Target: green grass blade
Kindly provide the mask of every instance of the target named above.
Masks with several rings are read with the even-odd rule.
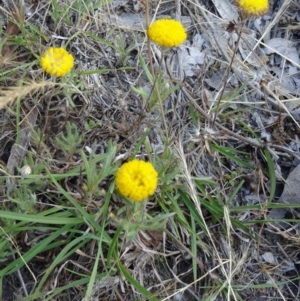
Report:
[[[84,301],[89,301],[92,294],[92,293],[96,279],[97,271],[98,269],[99,259],[101,255],[101,244],[102,243],[98,242],[98,249],[94,264],[92,273],[90,277],[90,281],[89,281],[88,285],[84,299]]]
[[[17,220],[28,222],[30,223],[35,222],[33,223],[50,224],[64,224],[73,225],[83,223],[83,219],[81,218],[77,218],[59,217],[58,218],[56,214],[53,216],[45,216],[41,214],[33,215],[21,213],[5,211],[0,211],[0,218],[6,219]],[[70,213],[66,212],[66,213],[62,215],[70,215]]]
[[[237,154],[242,154],[245,156],[249,156],[247,153],[235,150],[235,149],[222,146],[220,146],[214,143],[210,143],[210,147],[214,150],[228,158],[242,166],[246,167],[250,169],[254,169],[254,166],[248,163],[247,163],[245,159],[242,159],[234,155]]]
[[[122,265],[122,264],[118,259],[117,264],[117,266],[129,283],[134,286],[136,290],[140,292],[147,300],[152,301],[159,301],[159,299],[158,299],[153,295],[136,280],[134,279],[130,273],[126,268],[126,267]]]
[[[268,173],[270,180],[270,193],[268,201],[268,203],[271,203],[273,201],[275,193],[276,187],[276,178],[275,173],[274,164],[272,160],[272,158],[270,154],[267,150],[264,150],[264,153],[266,158],[268,169]]]
[[[79,249],[85,244],[90,241],[90,237],[83,235],[69,242],[59,253],[51,264],[47,269],[39,283],[36,289],[36,291],[40,291],[43,286],[45,282],[48,278],[50,274],[53,270],[59,263],[63,263],[71,254],[74,254],[77,249]],[[70,251],[68,250],[73,249]]]
[[[190,211],[190,213],[197,222],[203,232],[207,234],[207,231],[205,225],[202,220],[194,204],[190,199],[184,192],[180,192],[181,197],[184,202]]]
[[[38,254],[45,251],[51,242],[55,241],[55,239],[59,237],[63,232],[68,231],[68,230],[70,226],[66,225],[62,227],[51,233],[48,237],[41,241],[24,254],[23,253],[22,258],[18,258],[9,264],[3,269],[0,272],[0,277],[11,274],[19,269],[23,266]]]
[[[72,196],[68,194],[68,192],[63,189],[61,185],[57,182],[48,169],[46,167],[46,171],[53,183],[66,199],[70,201],[75,208],[81,213],[88,225],[94,227],[100,234],[103,230],[100,226],[94,219],[94,217],[86,212],[80,205]],[[103,239],[106,241],[104,242],[110,243],[111,239],[107,233],[105,231],[103,234]]]

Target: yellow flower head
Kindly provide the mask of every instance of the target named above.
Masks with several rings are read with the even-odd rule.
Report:
[[[40,63],[41,66],[44,71],[53,76],[61,77],[66,75],[66,74],[70,72],[73,67],[74,63],[74,59],[72,55],[67,51],[63,48],[59,47],[53,48],[55,47],[50,47],[50,48],[46,50],[46,51],[41,58]]]
[[[266,14],[269,8],[269,5],[268,0],[236,0],[236,3],[242,13],[249,17],[256,16],[262,16]]]
[[[127,197],[133,201],[139,202],[154,194],[157,186],[158,174],[151,163],[135,159],[122,165],[117,172],[116,177],[116,186],[121,194]]]
[[[150,40],[159,45],[163,47],[174,47],[178,46],[184,42],[187,38],[187,34],[185,29],[181,23],[175,20],[171,19],[162,19],[154,22],[149,26],[147,33]]]

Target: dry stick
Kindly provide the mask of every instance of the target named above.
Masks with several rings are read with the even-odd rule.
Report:
[[[261,41],[265,38],[265,37],[271,30],[275,24],[277,24],[279,20],[282,16],[285,11],[289,6],[292,1],[293,0],[285,0],[287,1],[283,1],[283,3],[281,7],[279,9],[277,13],[270,23],[268,25],[264,32],[260,37],[256,44],[253,48],[253,53],[259,45],[261,45],[265,47],[270,48]],[[243,60],[246,61],[248,61],[247,60],[251,54],[250,52],[247,57]],[[279,54],[277,52],[277,51],[275,53]]]
[[[260,143],[255,141],[255,139],[250,139],[240,135],[228,129],[217,122],[214,124],[221,130],[229,135],[234,137],[248,144],[258,148],[262,149],[266,148],[268,151],[270,147],[272,147],[278,150],[286,153],[290,155],[295,158],[299,159],[300,161],[300,156],[299,156],[295,153],[289,149],[283,146],[269,143]],[[211,119],[209,115],[201,108],[191,96],[183,86],[182,90],[185,95],[194,106],[202,115],[203,117],[209,121],[211,121]]]
[[[222,87],[221,93],[219,97],[217,105],[215,114],[214,115],[212,126],[214,127],[218,111],[220,103],[224,94],[227,83],[227,82],[232,65],[238,48],[239,42],[241,38],[242,30],[239,31],[238,39],[236,43],[235,48],[232,55],[230,63],[227,68],[226,73],[224,77],[225,81],[224,82],[223,89]]]
[[[227,128],[216,122],[215,121],[215,125],[223,131],[230,135],[243,141],[258,148],[263,148],[265,145],[255,141],[254,139],[252,140],[246,138],[238,134],[227,129]],[[201,108],[186,90],[184,86],[182,89],[182,90],[189,100],[202,115],[209,121],[211,120],[211,119],[207,113]]]
[[[256,58],[261,64],[261,65],[265,70],[267,74],[269,74],[270,77],[272,77],[272,76],[265,64],[263,64],[261,60],[250,45],[247,40],[246,40],[241,36],[242,41],[244,42],[250,51],[249,53],[250,55],[253,54]],[[242,62],[246,62],[245,60]],[[249,54],[248,57],[250,57]]]
[[[176,9],[175,15],[177,20],[180,20],[181,14],[181,1],[179,0],[175,0],[175,9],[176,7],[175,11]]]
[[[17,275],[18,277],[24,292],[25,296],[28,296],[28,293],[24,280],[20,271],[20,269],[17,270]],[[15,254],[14,253],[11,247],[10,248],[12,255],[13,259],[16,260]]]

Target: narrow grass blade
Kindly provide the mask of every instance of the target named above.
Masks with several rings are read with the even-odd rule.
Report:
[[[90,278],[84,299],[84,301],[89,301],[92,294],[92,293],[96,279],[97,272],[98,268],[99,259],[101,254],[101,244],[102,243],[98,242],[98,249],[94,264],[93,270],[91,275]]]
[[[239,154],[245,156],[249,155],[247,153],[235,150],[235,149],[222,146],[220,146],[214,143],[210,143],[210,147],[214,150],[228,158],[242,166],[246,167],[250,169],[254,169],[254,166],[246,162],[245,159],[242,159],[236,156],[235,155],[235,154]]]
[[[15,260],[9,264],[3,269],[0,272],[0,277],[11,274],[19,269],[23,266],[38,254],[45,251],[51,242],[52,242],[64,232],[69,230],[70,225],[66,225],[62,227],[51,233],[48,237],[41,241],[24,254],[23,253],[22,258],[19,258]]]
[[[276,178],[275,173],[274,164],[271,157],[270,153],[266,150],[264,150],[264,153],[266,158],[268,169],[268,173],[270,181],[270,193],[268,201],[268,203],[271,203],[274,198],[276,187]]]
[[[197,222],[203,232],[207,234],[207,231],[205,226],[200,216],[195,207],[195,206],[188,196],[185,193],[181,192],[180,193],[181,197],[184,202],[189,209],[190,211],[190,213]]]
[[[80,248],[90,241],[91,239],[86,236],[82,236],[76,238],[68,243],[60,252],[55,258],[53,262],[51,264],[47,269],[41,280],[40,280],[38,285],[36,289],[36,291],[40,291],[43,286],[45,282],[48,278],[50,274],[53,270],[59,263],[63,263],[70,255],[74,254],[76,250]]]
[[[122,265],[122,264],[118,259],[117,264],[119,269],[123,274],[127,281],[133,285],[145,298],[150,301],[159,301],[159,299],[158,299],[153,295],[136,280],[134,279],[130,273],[126,268],[126,267]]]
[[[121,224],[117,229],[113,238],[110,244],[110,245],[107,256],[107,263],[108,267],[111,267],[111,260],[112,258],[116,258],[117,259],[118,254],[117,250],[118,248],[118,244],[120,233],[122,232],[123,228],[123,227]]]
[[[86,222],[93,227],[101,234],[103,229],[100,226],[94,219],[94,217],[84,210],[81,206],[68,192],[63,189],[61,185],[57,182],[48,169],[46,167],[46,171],[50,178],[57,188],[67,200],[69,200],[72,204],[82,215],[85,219]],[[108,244],[111,240],[111,239],[107,233],[105,231],[103,234],[103,238]]]
[[[82,218],[78,218],[58,217],[55,213],[54,217],[50,215],[49,216],[39,215],[41,214],[36,215],[32,215],[21,213],[5,211],[0,211],[0,218],[23,221],[31,223],[52,224],[65,224],[71,225],[83,223],[83,219]],[[71,215],[68,212],[67,215]]]

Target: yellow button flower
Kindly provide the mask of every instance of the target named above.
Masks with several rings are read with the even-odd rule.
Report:
[[[153,22],[149,27],[147,32],[148,34],[149,39],[153,41],[155,43],[163,47],[174,47],[178,46],[183,43],[186,39],[187,38],[187,34],[185,29],[181,23],[175,20],[171,19],[163,19]]]
[[[41,58],[40,63],[41,66],[44,71],[53,76],[62,77],[69,73],[73,67],[74,63],[74,59],[72,55],[67,51],[63,48],[59,47],[53,48],[55,47],[50,47],[50,48],[46,50],[46,51]]]
[[[158,174],[153,166],[150,162],[143,161],[135,159],[122,165],[117,172],[116,177],[116,186],[119,191],[122,195],[127,197],[133,201],[139,202],[154,194],[157,186]]]
[[[268,0],[236,0],[236,3],[237,5],[240,9],[242,13],[249,17],[262,16],[266,14],[268,12],[269,6]]]

